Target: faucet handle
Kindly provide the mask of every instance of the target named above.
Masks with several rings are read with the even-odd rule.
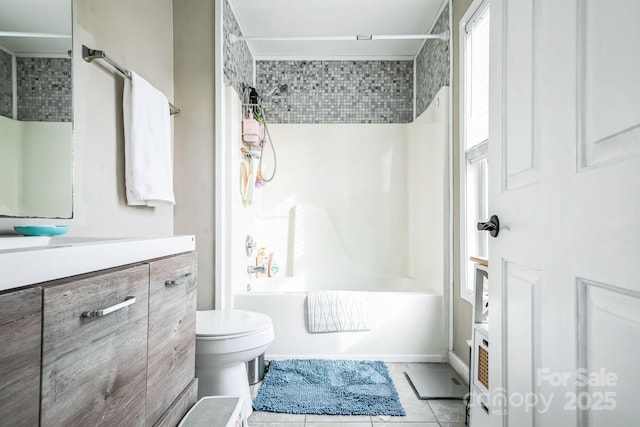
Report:
[[[250,257],[256,247],[256,243],[251,235],[247,235],[246,237],[245,244],[245,252],[247,257]]]
[[[247,268],[247,273],[250,274],[259,273],[263,274],[266,273],[266,268],[264,265],[260,266],[253,266],[249,265]]]

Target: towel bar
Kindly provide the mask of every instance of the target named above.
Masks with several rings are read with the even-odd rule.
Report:
[[[96,59],[101,59],[105,61],[112,66],[121,74],[126,78],[131,79],[131,72],[127,69],[108,56],[104,51],[100,50],[90,49],[86,45],[82,45],[82,55],[83,59],[87,62],[91,62]],[[171,115],[176,114],[180,114],[180,109],[179,109],[169,102],[170,113]]]

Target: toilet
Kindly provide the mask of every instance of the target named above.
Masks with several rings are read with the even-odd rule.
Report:
[[[196,311],[196,348],[195,373],[198,380],[198,399],[207,396],[239,396],[242,400],[242,417],[246,420],[252,412],[252,402],[247,373],[245,363],[259,357],[273,341],[275,336],[271,318],[263,313],[241,310],[227,309],[229,310],[218,310]]]

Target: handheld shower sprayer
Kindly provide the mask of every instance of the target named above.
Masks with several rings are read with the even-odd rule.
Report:
[[[269,90],[263,95],[262,94],[261,99],[266,100],[277,94],[283,94],[287,93],[288,89],[288,85],[286,84],[279,84]]]

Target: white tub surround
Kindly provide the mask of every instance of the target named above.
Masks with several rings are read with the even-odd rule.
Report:
[[[240,103],[232,89],[226,91],[225,147],[230,159],[227,176],[230,190],[225,194],[229,225],[219,252],[226,258],[220,265],[228,274],[222,294],[222,305],[264,313],[272,318],[277,337],[265,355],[272,359],[298,357],[380,359],[392,362],[442,362],[447,360],[445,289],[447,257],[447,204],[448,88],[443,88],[427,110],[411,124],[270,124],[269,129],[278,154],[278,173],[273,181],[255,191],[251,206],[243,205],[240,192],[241,136]],[[368,293],[371,313],[370,330],[313,334],[307,331],[307,292],[322,291],[359,291]],[[276,277],[262,278],[247,274],[247,267],[256,265],[256,251],[246,256],[244,246],[247,233],[252,235],[258,248],[264,247],[280,269]]]
[[[272,320],[276,338],[266,351],[266,359],[309,358],[359,359],[380,360],[388,362],[445,362],[447,358],[447,348],[446,335],[443,325],[442,296],[423,293],[401,292],[368,292],[372,315],[369,331],[310,334],[306,328],[306,292],[289,293],[250,293],[234,296],[234,305],[236,309],[250,310],[267,314]]]
[[[0,291],[114,267],[195,250],[195,239],[193,235],[151,238],[119,238],[45,237],[0,237]],[[29,247],[31,243],[32,238],[36,246]]]
[[[351,282],[370,282],[366,290],[396,291],[401,289],[384,287],[399,277],[415,279],[420,287],[406,290],[442,295],[446,284],[447,240],[447,200],[448,88],[443,88],[428,109],[411,123],[366,125],[356,124],[273,124],[269,126],[281,166],[276,179],[254,192],[252,206],[243,206],[240,193],[240,106],[235,92],[227,90],[229,115],[235,115],[228,122],[230,152],[232,156],[229,201],[232,219],[228,237],[229,248],[222,253],[229,254],[230,279],[233,294],[245,292],[248,284],[256,291],[264,286],[253,277],[247,277],[247,265],[255,265],[255,251],[249,258],[244,255],[244,244],[247,233],[252,235],[258,248],[265,247],[279,267],[278,277],[294,278],[300,291],[320,289],[348,289]],[[264,288],[279,288],[278,279]]]

